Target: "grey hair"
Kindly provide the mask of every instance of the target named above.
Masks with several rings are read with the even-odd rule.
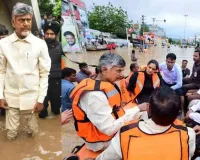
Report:
[[[26,4],[18,2],[18,4],[17,2],[13,8],[12,15],[12,19],[16,16],[21,16],[29,14],[33,16],[33,11],[32,7]]]
[[[126,62],[125,61],[120,55],[111,53],[106,53],[102,55],[99,60],[98,68],[101,72],[101,68],[103,67],[107,67],[112,68],[114,66],[124,67],[126,66]]]

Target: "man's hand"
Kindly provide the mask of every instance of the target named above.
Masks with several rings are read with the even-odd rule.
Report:
[[[73,116],[72,109],[71,110],[67,110],[63,112],[62,111],[61,118],[61,124],[63,125],[69,123],[71,117]]]
[[[199,135],[200,133],[200,126],[198,125],[197,125],[193,128],[197,135]]]
[[[186,117],[187,118],[189,118],[189,116],[193,111],[191,109],[187,112]]]
[[[138,109],[139,108],[141,112],[146,111],[150,110],[149,109],[149,103],[144,102],[144,103],[138,105]]]
[[[0,108],[8,109],[9,108],[7,103],[4,99],[0,99]]]
[[[37,102],[34,107],[32,111],[32,113],[37,112],[38,112],[42,111],[44,107],[43,103],[41,103]]]

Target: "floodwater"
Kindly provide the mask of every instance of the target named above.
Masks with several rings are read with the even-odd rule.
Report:
[[[169,51],[166,47],[164,48],[163,48],[159,46],[155,47],[152,47],[148,49],[148,53],[142,53],[137,50],[139,49],[135,49],[136,51],[136,57],[138,57],[138,61],[137,61],[139,65],[146,65],[150,59],[155,59],[160,63],[164,62],[167,54],[170,53],[175,53],[177,57],[177,58],[176,62],[181,65],[183,59],[189,60],[188,61],[188,68],[191,69],[193,65],[193,58],[194,48],[192,48],[182,49],[177,46],[171,46],[170,50]],[[62,145],[63,157],[69,155],[71,151],[75,146],[83,144],[83,141],[76,135],[73,124],[73,119],[71,119],[71,122],[63,126],[62,127]],[[81,62],[85,62],[91,65],[98,65],[98,61],[100,56],[107,51],[100,51],[92,52],[91,51],[86,53],[72,54],[68,54],[67,57],[72,60],[75,61]],[[124,73],[126,75],[130,74],[129,73],[129,67],[132,62],[131,61],[130,56],[131,50],[128,50],[128,48],[119,48],[115,51],[124,58],[127,64]],[[68,60],[66,60],[67,64],[67,67],[75,68],[78,72],[79,70],[78,65]],[[94,68],[89,68],[93,71],[94,71]]]
[[[0,159],[3,160],[14,160],[12,159],[19,160],[61,160],[62,158],[61,137],[61,133],[60,116],[54,117],[51,116],[47,119],[40,119],[38,120],[39,128],[39,134],[35,137],[30,137],[24,132],[25,128],[24,119],[21,119],[21,125],[19,131],[18,138],[12,141],[7,140],[6,136],[5,125],[5,117],[1,116],[0,117],[0,147],[1,145],[0,154]]]

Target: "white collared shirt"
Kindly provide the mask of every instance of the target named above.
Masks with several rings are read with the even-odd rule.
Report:
[[[178,89],[182,87],[182,71],[181,67],[177,64],[175,63],[172,69],[173,70],[168,70],[167,65],[166,63],[161,63],[159,66],[160,73],[161,71],[163,74],[163,80],[168,84],[175,84],[175,85],[171,87],[174,90]]]
[[[47,92],[48,82],[48,77],[50,69],[51,64],[51,60],[49,56],[48,49],[45,41],[40,39],[36,37],[30,33],[25,39],[19,39],[15,32],[13,34],[1,40],[0,41],[0,99],[5,99],[7,102],[9,107],[20,108],[20,110],[24,110],[33,109],[34,105],[38,102],[43,103],[45,97]]]
[[[114,118],[111,113],[112,113],[112,109],[105,94],[101,91],[92,91],[84,93],[80,99],[80,103],[79,105],[82,110],[86,113],[89,120],[103,133],[110,136],[118,132],[123,125],[127,122],[137,119],[140,117],[144,119],[148,119],[146,118],[148,117],[146,112],[140,112],[140,109],[136,106],[133,108],[125,110],[125,115],[117,119]],[[96,151],[102,150],[103,148],[107,148],[110,142],[111,141],[107,142],[89,143],[86,142],[86,147],[91,150]]]
[[[97,157],[96,160],[122,160],[122,155],[120,143],[120,137],[119,132],[118,132],[115,137],[111,140],[111,143],[108,148]],[[166,127],[160,126],[156,124],[150,119],[146,121],[140,121],[139,124],[139,128],[144,132],[148,134],[154,134],[161,133],[169,129],[170,126],[164,126]],[[188,127],[186,128],[188,128],[189,142],[188,140],[189,146],[189,160],[190,160],[194,153],[196,145],[196,135],[193,129]]]

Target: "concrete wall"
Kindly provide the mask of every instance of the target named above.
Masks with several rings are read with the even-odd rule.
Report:
[[[5,25],[8,30],[9,30],[9,34],[11,34],[13,33],[13,29],[11,23],[11,15],[13,6],[18,2],[19,2],[19,0],[4,0],[0,0],[0,24],[1,24]],[[41,18],[40,14],[37,0],[20,0],[21,1],[20,2],[28,4],[33,7],[34,13],[32,29],[32,33],[33,32],[37,30],[40,29],[41,22]]]

